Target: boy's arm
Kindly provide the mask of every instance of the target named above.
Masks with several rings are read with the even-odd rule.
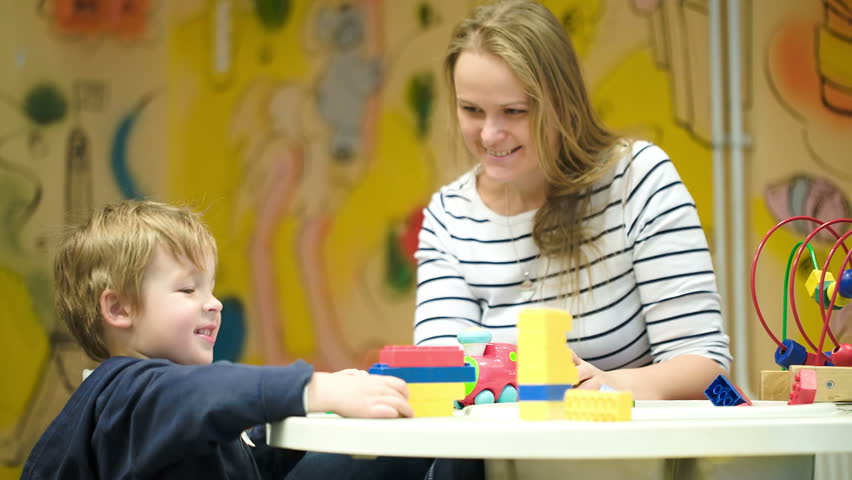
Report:
[[[218,362],[211,365],[190,366],[176,365],[166,361],[149,360],[137,362],[116,378],[98,400],[97,425],[93,441],[101,443],[105,451],[126,451],[134,457],[133,461],[155,469],[174,463],[190,455],[209,452],[219,444],[234,440],[245,430],[253,426],[305,413],[302,400],[303,392],[313,373],[312,367],[300,361],[285,367],[262,367]]]

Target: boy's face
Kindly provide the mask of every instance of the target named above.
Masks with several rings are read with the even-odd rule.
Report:
[[[205,260],[205,270],[201,271],[185,258],[178,260],[158,246],[145,273],[142,285],[142,311],[132,312],[131,350],[143,357],[167,359],[180,364],[210,364],[213,359],[213,349],[220,326],[222,304],[213,294],[215,279],[215,261],[210,254]]]

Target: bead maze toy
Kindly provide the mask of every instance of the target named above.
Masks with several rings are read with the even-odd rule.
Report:
[[[777,345],[775,360],[782,370],[761,372],[761,400],[788,399],[790,404],[807,403],[823,401],[852,401],[852,345],[839,342],[832,331],[830,324],[832,313],[846,306],[852,298],[852,253],[845,244],[852,231],[840,234],[833,227],[843,224],[852,224],[852,219],[839,219],[824,221],[808,216],[795,216],[779,222],[765,234],[756,251],[752,262],[750,283],[753,306],[762,326],[772,341]],[[777,338],[767,324],[760,309],[755,286],[755,280],[759,257],[768,240],[781,227],[795,221],[810,222],[817,225],[805,238],[794,246],[788,258],[784,282],[782,326],[782,340]],[[803,327],[796,306],[796,274],[806,249],[809,253],[812,270],[805,283],[807,293],[818,305],[822,320],[822,326],[818,343],[812,340]],[[827,232],[836,239],[821,267],[817,262],[816,255],[811,243],[817,235],[825,236]],[[809,349],[787,336],[787,325],[788,299],[789,310],[804,341]],[[840,248],[846,255],[834,274],[830,271],[832,259]],[[825,352],[826,335],[835,347]]]

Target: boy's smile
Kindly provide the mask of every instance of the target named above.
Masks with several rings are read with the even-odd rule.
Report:
[[[213,361],[213,351],[221,321],[222,304],[213,294],[215,279],[215,258],[205,258],[203,271],[186,258],[176,259],[163,248],[158,246],[144,276],[142,286],[141,306],[130,314],[132,321],[130,336],[131,352],[146,358],[164,358],[180,364],[207,364]]]

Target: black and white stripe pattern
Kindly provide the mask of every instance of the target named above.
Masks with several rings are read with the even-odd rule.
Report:
[[[566,308],[575,318],[567,342],[579,356],[605,370],[643,366],[685,354],[697,354],[713,359],[727,369],[731,361],[728,336],[722,330],[720,302],[708,247],[692,198],[665,152],[648,142],[634,142],[631,153],[618,163],[612,174],[591,191],[591,209],[584,221],[591,238],[583,247],[587,260],[580,266],[579,285],[573,285],[575,276],[569,273],[567,282],[561,278],[562,266],[540,257],[531,235],[534,211],[508,217],[497,214],[484,205],[475,188],[475,170],[467,173],[454,182],[439,189],[426,209],[416,257],[419,265],[414,340],[417,345],[456,344],[455,335],[470,326],[488,327],[497,342],[516,342],[517,312],[526,307]],[[531,272],[537,289],[531,300],[524,297],[520,288],[525,270]],[[561,294],[579,290],[572,299],[559,298]]]

